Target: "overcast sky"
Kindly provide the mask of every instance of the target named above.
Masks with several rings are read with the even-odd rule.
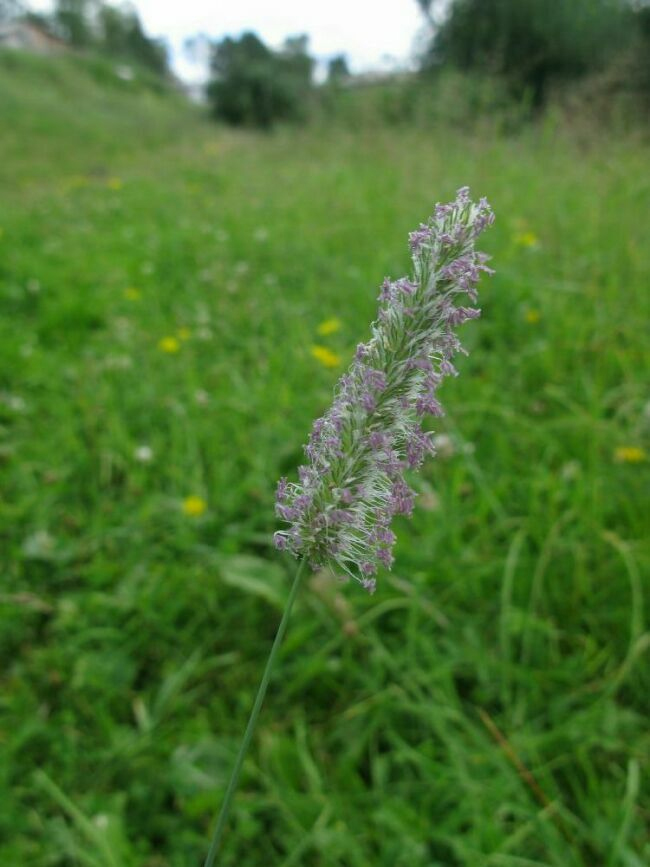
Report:
[[[216,38],[227,35],[236,35],[246,30],[253,30],[266,42],[274,47],[279,46],[287,35],[309,34],[311,53],[321,59],[340,53],[346,53],[352,69],[356,72],[407,64],[412,53],[415,37],[424,24],[416,0],[225,0],[135,0],[135,5],[148,35],[164,37],[172,50],[172,61],[175,71],[186,80],[198,80],[204,72],[184,56],[182,48],[185,38],[202,32]],[[53,0],[32,0],[28,5],[35,10],[50,10]]]

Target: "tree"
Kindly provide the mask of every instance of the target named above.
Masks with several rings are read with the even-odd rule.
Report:
[[[162,76],[167,70],[167,50],[161,42],[146,36],[135,8],[129,2],[116,7],[99,0],[57,0],[50,24],[52,30],[71,46],[108,54],[112,57],[137,63]]]
[[[342,53],[331,58],[328,62],[327,80],[328,84],[338,84],[350,78],[350,72],[346,56]]]
[[[575,78],[604,63],[621,46],[627,31],[627,18],[623,0],[571,0],[565,3],[554,0],[454,0],[434,36],[426,64],[431,69],[448,62],[462,69],[482,70],[505,77],[517,96],[528,94],[534,106],[542,105],[552,82]],[[428,0],[421,0],[420,5],[429,8]]]
[[[650,0],[638,0],[633,9],[633,39],[629,62],[629,82],[633,90],[637,91],[644,99],[646,111],[650,103]]]
[[[227,38],[213,46],[211,61],[211,78],[207,91],[214,115],[231,124],[269,128],[278,121],[304,119],[311,85],[313,61],[307,53],[307,37],[288,38],[281,51],[272,51],[254,33],[246,32],[238,39]]]
[[[420,8],[432,29],[435,30],[441,23],[442,8],[446,5],[446,0],[416,0],[417,4]]]
[[[157,41],[146,36],[136,11],[130,6],[117,7],[101,4],[98,15],[98,43],[102,50],[108,52],[113,56],[131,60],[151,69],[156,73],[163,74],[167,68],[167,54],[165,46]]]
[[[87,47],[93,40],[92,19],[97,7],[95,0],[57,0],[54,12],[54,25],[57,32],[64,41],[75,47]]]

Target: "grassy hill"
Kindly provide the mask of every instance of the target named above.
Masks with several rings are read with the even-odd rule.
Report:
[[[46,180],[53,170],[97,173],[102,166],[121,165],[135,154],[171,141],[184,138],[199,119],[199,109],[191,105],[173,85],[136,66],[126,66],[103,58],[72,53],[51,57],[0,49],[0,123],[2,127],[0,180],[7,183],[28,177]]]
[[[274,486],[280,474],[294,474],[311,421],[327,407],[335,380],[368,330],[382,278],[408,270],[407,232],[465,182],[494,205],[498,222],[485,241],[498,275],[481,288],[482,320],[465,326],[466,359],[441,396],[449,414],[436,422],[439,455],[414,482],[420,494],[413,522],[400,522],[396,564],[373,596],[314,575],[299,600],[235,805],[222,864],[255,867],[641,867],[650,861],[648,781],[641,774],[648,757],[648,435],[648,146],[629,140],[574,141],[556,127],[532,128],[511,139],[411,130],[312,130],[261,137],[212,128],[178,96],[117,78],[106,65],[70,57],[47,60],[0,54],[0,473],[0,864],[29,867],[195,867],[201,860],[293,569],[272,548]]]

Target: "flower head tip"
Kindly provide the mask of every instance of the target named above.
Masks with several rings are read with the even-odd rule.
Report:
[[[481,273],[494,273],[486,266],[487,256],[475,250],[474,241],[495,219],[491,208],[485,199],[473,204],[467,187],[460,189],[454,202],[436,205],[433,216],[408,236],[413,264],[413,275],[393,282],[387,278],[381,286],[379,311],[369,341],[358,345],[352,365],[340,379],[329,411],[315,422],[305,450],[307,461],[298,471],[299,482],[279,481],[276,499],[276,513],[289,527],[274,534],[277,548],[305,558],[314,566],[328,565],[356,579],[371,593],[375,588],[375,576],[380,566],[391,568],[395,536],[390,526],[394,516],[412,514],[415,495],[405,478],[405,470],[418,469],[428,455],[435,453],[431,435],[420,428],[424,416],[445,414],[436,392],[445,377],[458,375],[451,359],[462,347],[453,328],[480,315],[478,308],[456,304],[458,297],[477,302],[476,287]]]

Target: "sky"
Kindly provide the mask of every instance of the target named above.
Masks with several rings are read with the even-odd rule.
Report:
[[[148,35],[163,37],[170,46],[172,65],[176,73],[187,82],[196,82],[205,78],[205,66],[191,61],[183,51],[183,40],[201,32],[217,39],[226,35],[235,36],[246,30],[254,30],[270,47],[279,47],[287,35],[308,34],[310,38],[310,53],[322,61],[339,53],[346,53],[352,72],[361,72],[408,66],[416,37],[423,25],[423,18],[416,0],[225,0],[135,0],[134,4]],[[33,0],[27,4],[36,11],[51,11],[52,0]]]

